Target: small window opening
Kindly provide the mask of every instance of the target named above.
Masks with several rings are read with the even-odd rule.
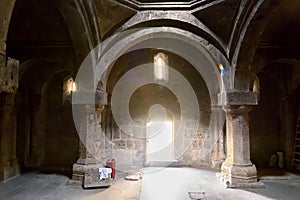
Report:
[[[168,56],[165,54],[161,52],[154,56],[154,76],[156,81],[166,81],[167,83],[168,79],[169,72],[168,65]]]
[[[253,92],[260,92],[260,84],[259,79],[260,78],[256,77],[253,83]]]
[[[63,103],[67,102],[65,101],[70,101],[71,99],[72,92],[76,91],[77,90],[76,85],[73,79],[74,78],[68,77],[70,78],[65,79],[63,85]]]

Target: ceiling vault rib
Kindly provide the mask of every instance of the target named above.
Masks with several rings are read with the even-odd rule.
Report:
[[[236,37],[236,43],[234,47],[234,51],[232,51],[232,57],[229,57],[232,59],[230,59],[233,66],[236,67],[237,61],[239,56],[239,52],[241,48],[241,46],[247,31],[251,22],[251,21],[255,15],[262,4],[263,4],[264,0],[259,0],[253,5],[251,1],[249,6],[246,8],[248,8],[243,18],[240,26],[239,31],[238,37]]]
[[[237,14],[230,38],[227,51],[229,60],[233,61],[235,52],[238,47],[239,39],[241,35],[242,35],[245,28],[247,29],[247,21],[248,21],[251,14],[252,14],[253,10],[256,5],[257,2],[253,3],[253,1],[246,0],[242,0],[240,4],[238,14]],[[261,0],[263,1],[265,0]]]
[[[212,6],[214,6],[227,0],[214,0],[209,2],[208,2],[202,5],[199,5],[199,2],[194,3],[191,7],[195,8],[190,12],[194,13],[201,10],[208,8]]]
[[[101,41],[101,37],[99,28],[99,24],[97,20],[97,10],[95,9],[95,5],[94,0],[85,0],[86,8],[88,15],[89,20],[94,40],[94,46],[98,45]]]
[[[74,0],[76,7],[77,10],[80,16],[84,26],[89,46],[89,48],[91,51],[94,47],[94,42],[92,33],[90,25],[87,14],[83,1],[84,0]]]

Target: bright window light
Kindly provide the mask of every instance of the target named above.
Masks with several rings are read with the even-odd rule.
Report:
[[[168,56],[165,54],[160,52],[154,56],[154,76],[156,80],[162,80],[167,81],[168,79]]]
[[[162,80],[163,78],[163,62],[162,58],[159,57],[157,60],[158,61],[157,66],[158,64],[157,69],[157,79],[158,79]]]
[[[72,92],[78,91],[77,90],[76,83],[74,81],[72,84]]]
[[[77,89],[76,85],[72,77],[69,77],[65,79],[63,83],[63,102],[68,101],[72,100],[71,99],[72,92],[75,92]]]

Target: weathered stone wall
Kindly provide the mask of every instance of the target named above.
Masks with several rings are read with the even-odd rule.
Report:
[[[78,137],[73,120],[71,104],[63,101],[63,79],[67,76],[66,72],[59,73],[48,78],[50,72],[42,69],[42,63],[37,63],[39,64],[30,66],[21,78],[20,85],[16,98],[17,120],[16,126],[17,130],[17,145],[16,150],[22,169],[26,168],[54,170],[64,170],[68,169],[71,173],[71,166],[78,157]]]
[[[212,158],[211,157],[211,153],[213,148],[214,147],[209,145],[213,142],[209,141],[212,139],[209,134],[208,128],[203,127],[198,130],[187,125],[186,126],[186,130],[187,130],[184,134],[184,149],[187,149],[186,150],[183,155],[179,157],[179,161],[184,165],[194,167],[210,167]]]
[[[212,166],[213,154],[225,154],[223,153],[213,151],[223,151],[224,149],[215,148],[219,143],[219,141],[223,141],[223,135],[214,136],[214,134],[209,128],[209,124],[202,123],[201,122],[197,128],[198,122],[193,119],[184,119],[181,121],[182,130],[176,133],[174,143],[174,160],[177,160],[181,165],[195,167],[200,167],[211,168]],[[147,164],[146,160],[148,159],[147,150],[147,143],[148,139],[146,138],[147,132],[146,125],[147,121],[144,122],[144,129],[139,129],[139,131],[143,131],[142,138],[137,137],[134,133],[131,136],[131,132],[126,133],[120,129],[109,113],[107,118],[102,140],[104,149],[102,152],[103,160],[106,160],[110,158],[115,158],[119,167],[139,167]],[[210,113],[202,112],[202,117],[206,119],[203,121],[210,121]],[[176,123],[181,123],[175,120],[174,123],[174,127],[176,127]]]
[[[18,87],[18,77],[19,63],[17,60],[10,58],[6,58],[6,56],[0,54],[0,91],[5,91],[11,93],[15,93]]]
[[[19,62],[16,60],[8,58],[4,55],[0,54],[0,181],[9,179],[19,174],[19,167],[18,162],[16,156],[16,119],[15,98],[16,92],[18,85],[18,78]]]
[[[255,107],[250,115],[250,133],[251,149],[252,161],[259,167],[268,167],[268,160],[271,155],[275,153],[281,149],[280,144],[280,129],[279,125],[280,121],[280,99],[281,93],[278,84],[275,84],[271,78],[271,80],[266,77],[262,76],[260,80],[261,85],[260,100],[259,104],[256,109]],[[269,88],[267,90],[263,88]]]
[[[46,121],[44,125],[45,135],[45,165],[55,165],[59,166],[62,165],[66,165],[70,167],[76,161],[78,157],[78,144],[79,144],[77,132],[74,125],[72,113],[72,108],[70,102],[63,102],[63,80],[65,75],[61,74],[56,76],[49,81],[45,93],[47,101],[45,108]]]
[[[6,54],[6,41],[8,29],[10,22],[11,17],[15,3],[15,0],[2,0],[0,6],[0,54]]]
[[[290,69],[287,65],[279,66],[274,65],[263,70],[258,76],[260,80],[260,98],[258,106],[253,109],[250,114],[250,125],[251,157],[253,162],[259,167],[268,167],[270,158],[272,154],[276,154],[276,152],[283,152],[285,159],[285,167],[289,168],[293,150],[293,143],[296,109],[296,96],[289,88],[292,84],[290,81],[292,76]]]
[[[223,145],[223,131],[209,127],[218,123],[218,115],[214,120],[215,124],[211,121],[211,99],[205,82],[201,76],[191,64],[174,53],[162,51],[169,57],[169,65],[183,75],[187,80],[195,93],[200,113],[199,119],[197,119],[187,110],[182,110],[178,97],[169,89],[162,85],[151,83],[141,86],[131,95],[129,103],[129,109],[132,120],[138,125],[142,125],[144,128],[141,134],[143,135],[142,139],[136,138],[125,132],[118,127],[123,126],[129,126],[124,118],[124,124],[120,125],[115,122],[109,106],[104,114],[103,130],[106,135],[105,140],[105,159],[115,156],[118,163],[123,163],[127,165],[143,164],[147,163],[147,138],[146,140],[147,130],[146,125],[149,121],[149,111],[152,106],[158,104],[165,108],[170,115],[174,123],[174,139],[174,159],[178,160],[182,165],[197,167],[212,167],[220,166],[220,163],[216,165],[211,163],[216,160],[221,161],[224,157],[224,147],[218,148]],[[115,85],[120,77],[134,67],[146,63],[153,63],[153,56],[157,54],[157,50],[150,50],[145,49],[125,54],[117,60],[110,74],[109,82],[107,83],[109,92],[113,91]],[[180,124],[182,129],[177,130]],[[218,129],[223,129],[223,126]]]
[[[16,157],[16,115],[14,106],[14,102],[15,94],[0,92],[0,139],[1,143],[0,144],[0,181],[6,180],[19,174],[19,166]]]
[[[137,166],[135,167],[141,166],[144,164],[145,156],[144,158],[145,152],[146,141],[144,139],[140,139],[136,138],[130,133],[126,133],[119,128],[114,122],[111,127],[112,129],[110,133],[105,135],[104,145],[105,149],[103,152],[103,156],[104,160],[106,160],[110,158],[114,158],[116,160],[118,168],[122,169],[127,170],[132,167]],[[146,135],[146,128],[145,130],[144,129]]]

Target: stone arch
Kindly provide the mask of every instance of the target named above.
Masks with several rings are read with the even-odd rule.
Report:
[[[22,168],[23,169],[31,168],[36,169],[43,169],[47,165],[53,164],[54,167],[51,167],[46,170],[55,170],[55,165],[61,165],[66,164],[61,161],[57,163],[49,163],[49,156],[48,154],[50,141],[47,145],[47,138],[57,140],[60,138],[51,133],[51,125],[57,129],[57,133],[64,132],[63,136],[67,134],[70,139],[70,144],[64,144],[74,146],[71,149],[72,153],[76,152],[76,157],[77,159],[78,143],[78,139],[74,129],[72,132],[72,122],[71,106],[62,105],[62,94],[57,93],[57,101],[53,101],[53,92],[49,92],[49,88],[61,88],[61,93],[62,93],[62,82],[64,77],[71,76],[71,74],[64,65],[55,62],[51,62],[40,59],[32,59],[27,61],[26,61],[21,65],[20,84],[16,95],[17,125],[17,147],[16,152]],[[62,126],[58,123],[51,123],[51,119],[55,119],[68,121]],[[61,104],[60,108],[54,110],[51,105],[59,101]],[[52,109],[56,113],[56,117],[48,117]],[[57,81],[54,86],[52,80],[60,80],[61,82]],[[71,129],[64,131],[64,127],[68,127]],[[74,158],[70,161],[70,165],[74,162]],[[71,118],[71,122],[65,119]],[[67,154],[61,152],[68,158]],[[68,173],[72,172],[70,167],[69,171]],[[38,74],[34,76],[33,74]]]
[[[249,90],[252,86],[251,84],[255,78],[255,76],[252,70],[251,64],[254,57],[257,46],[260,40],[261,33],[264,29],[266,23],[271,15],[268,13],[270,13],[279,6],[279,2],[276,2],[268,0],[261,0],[251,6],[251,9],[246,13],[246,17],[244,21],[241,26],[240,32],[238,35],[238,39],[236,39],[236,42],[233,42],[230,48],[232,48],[230,58],[232,67],[234,71],[234,82],[233,89],[242,90]]]
[[[141,48],[162,48],[162,44],[164,44],[164,49],[175,53],[189,61],[197,70],[204,79],[207,85],[213,104],[217,104],[217,95],[220,91],[222,83],[218,66],[219,63],[223,63],[225,69],[229,69],[230,64],[222,53],[212,45],[205,40],[187,31],[170,27],[154,27],[135,30],[129,30],[115,35],[102,42],[86,57],[78,71],[75,82],[77,82],[80,89],[74,96],[72,100],[74,104],[78,104],[85,103],[95,105],[94,93],[96,90],[98,84],[101,80],[103,87],[102,92],[106,94],[106,83],[114,62],[122,55],[126,52]],[[228,88],[232,85],[231,79],[224,77],[224,86],[229,85]],[[199,62],[199,56],[206,63],[201,65]],[[164,43],[160,42],[164,39]],[[106,98],[104,94],[103,98]]]
[[[93,51],[88,56],[83,63],[77,74],[76,81],[79,86],[79,91],[73,97],[73,114],[77,129],[80,130],[80,122],[84,117],[79,115],[84,105],[95,105],[95,92],[99,82],[103,83],[103,93],[107,93],[107,81],[108,79],[114,64],[118,58],[128,52],[145,48],[162,49],[173,53],[187,60],[203,78],[209,92],[209,96],[213,105],[217,105],[217,96],[220,92],[221,82],[220,72],[218,68],[218,63],[223,63],[225,67],[229,66],[228,62],[221,52],[207,41],[192,33],[181,29],[170,27],[150,27],[152,28],[135,29],[126,31],[115,35],[109,38],[102,43]],[[223,128],[223,123],[221,122],[216,124],[221,126],[221,128],[216,127],[216,130],[211,137],[213,142],[218,137],[218,131]],[[222,120],[223,116],[217,117],[220,113],[217,109],[212,111],[213,112],[212,117]],[[94,152],[93,147],[86,146],[89,151]],[[217,143],[212,142],[207,146],[212,146]],[[99,122],[88,122],[91,124],[99,124]],[[80,138],[84,141],[85,135],[83,134]],[[198,148],[197,143],[194,147]],[[99,58],[97,52],[100,52]],[[97,117],[91,118],[89,119],[92,120]]]
[[[148,28],[126,31],[105,41],[100,45],[103,50],[98,63],[94,66],[95,80],[96,84],[100,79],[104,82],[103,86],[105,90],[106,85],[105,83],[112,67],[111,63],[114,63],[116,59],[125,53],[136,49],[148,47],[151,48],[162,48],[175,53],[189,61],[203,77],[208,86],[210,93],[212,97],[220,92],[220,85],[221,85],[218,67],[218,63],[224,63],[228,67],[228,63],[222,53],[213,46],[209,44],[205,47],[206,41],[191,33],[180,29],[168,27],[155,27],[153,28]],[[199,59],[203,59],[204,64],[200,64]],[[131,44],[126,43],[130,38]],[[209,53],[207,49],[211,49],[211,53]],[[106,62],[111,59],[110,63]]]
[[[77,2],[73,4],[73,3],[61,1],[54,2],[57,7],[67,26],[72,42],[76,56],[75,58],[77,63],[77,68],[73,70],[75,75],[81,63],[92,48],[96,45],[95,42],[97,41],[93,41],[93,37],[88,28],[89,25],[84,16],[83,12]]]
[[[28,87],[35,87],[33,86],[41,85],[38,90],[35,91],[41,93],[43,85],[49,77],[53,76],[51,75],[62,71],[68,71],[68,69],[62,63],[54,62],[39,58],[31,58],[31,59],[24,61],[20,66],[19,76],[19,80],[21,83],[22,79],[30,77],[31,73],[37,73],[42,75],[34,78],[38,80],[38,82],[32,83],[32,85]]]
[[[279,59],[272,61],[275,63],[279,63],[286,64],[290,66],[291,66],[292,70],[291,84],[289,88],[288,89],[292,95],[293,94],[296,92],[297,88],[300,83],[300,79],[299,72],[300,72],[299,68],[300,64],[300,60],[299,59],[289,58],[281,58],[283,59]]]
[[[268,166],[268,160],[272,154],[276,154],[277,151],[284,152],[284,158],[285,162],[283,166],[285,169],[292,170],[292,158],[294,141],[295,123],[296,122],[297,110],[299,110],[299,104],[297,104],[297,96],[299,96],[299,90],[297,91],[299,84],[299,60],[285,58],[287,59],[277,59],[267,63],[264,66],[257,75],[260,79],[261,87],[259,105],[251,111],[250,116],[251,116],[250,125],[251,153],[253,160],[257,165],[259,167],[264,167]],[[267,145],[270,148],[266,148]]]
[[[28,9],[23,1],[15,0],[17,1],[5,0],[12,3],[5,3],[5,10],[10,16],[5,18],[9,26],[8,26],[2,30],[6,33],[0,36],[5,36],[4,43],[8,43],[5,47],[5,52],[10,57],[17,58],[22,63],[31,59],[35,59],[28,56],[33,53],[36,57],[36,52],[25,53],[15,49],[19,46],[18,42],[21,41],[27,42],[27,39],[32,40],[33,30],[23,32],[18,30],[26,29],[25,23],[18,21],[23,19],[25,14],[27,20],[31,22],[29,26],[32,29],[37,28],[38,32],[36,38],[40,39],[41,43],[45,42],[45,47],[49,49],[48,40],[53,42],[55,47],[62,47],[68,49],[68,59],[65,60],[66,66],[70,67],[68,70],[74,75],[77,71],[80,64],[88,53],[94,46],[91,41],[91,36],[85,29],[85,22],[81,15],[80,10],[70,1],[55,1],[55,2],[44,0],[37,3]],[[43,23],[46,18],[39,19],[41,23],[35,23],[34,17],[30,16],[36,14],[38,9],[50,10],[51,13],[44,13],[58,20],[57,27],[50,23]],[[42,33],[43,35],[52,34],[45,32],[50,30],[44,31],[45,27],[49,28],[51,31],[58,27],[58,31],[63,31],[57,34],[59,35],[63,35],[64,39],[60,40],[55,44],[56,39],[54,34],[53,38],[43,38]],[[60,62],[67,57],[63,57],[58,53],[51,53],[42,55],[53,61]],[[27,13],[31,13],[28,17]],[[41,51],[41,55],[45,52]],[[10,12],[9,9],[13,9]],[[41,29],[40,26],[44,26]]]
[[[271,74],[270,71],[273,68],[279,68],[280,66],[276,67],[272,66],[267,67],[257,75],[260,81],[260,94],[259,105],[253,109],[250,113],[250,121],[249,119],[250,128],[249,133],[251,145],[250,149],[251,151],[251,158],[257,167],[267,167],[270,156],[278,151],[283,151],[282,146],[283,148],[283,136],[281,132],[280,122],[281,118],[281,109],[283,101],[282,100],[286,93],[285,86],[276,74]]]
[[[185,13],[180,12],[175,14],[174,12],[168,12],[169,15],[163,14],[162,16],[153,14],[149,11],[146,15],[139,13],[123,25],[120,30],[124,31],[132,29],[137,29],[149,27],[158,27],[163,26],[172,27],[188,31],[206,40],[214,46],[224,55],[226,55],[226,44],[213,32],[200,21],[195,17],[193,15],[189,16],[191,19],[187,18]]]

